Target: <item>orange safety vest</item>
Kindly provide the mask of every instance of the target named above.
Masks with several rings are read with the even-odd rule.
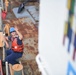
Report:
[[[23,52],[24,46],[22,42],[22,45],[18,45],[17,42],[17,38],[15,38],[12,42],[12,50],[15,52]]]

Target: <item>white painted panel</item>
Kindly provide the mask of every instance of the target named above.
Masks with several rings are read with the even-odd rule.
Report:
[[[67,0],[41,0],[40,9],[40,16],[39,31],[39,54],[43,62],[44,64],[45,62],[45,66],[48,65],[49,67],[48,69],[46,66],[46,68],[49,72],[49,68],[50,69],[53,75],[65,75],[67,74],[67,70],[68,62],[69,61],[71,62],[74,68],[76,68],[76,64],[74,62],[73,64],[72,58],[71,56],[73,55],[67,52],[68,43],[68,39],[66,39],[66,42],[64,47],[62,43],[63,40],[64,26],[67,16],[65,15],[68,15],[67,8]],[[71,49],[73,49],[73,46],[71,46]],[[51,73],[49,74],[51,75]]]

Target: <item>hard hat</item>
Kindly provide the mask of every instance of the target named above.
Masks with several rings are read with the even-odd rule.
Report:
[[[10,33],[15,31],[15,28],[13,27],[10,28]]]

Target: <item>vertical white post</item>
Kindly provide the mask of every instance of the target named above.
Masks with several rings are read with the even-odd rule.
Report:
[[[3,0],[1,0],[2,10],[3,8]]]
[[[10,74],[8,72],[8,62],[6,62],[6,75]]]
[[[3,45],[3,62],[5,59],[5,49]],[[4,41],[3,44],[4,46]]]
[[[2,14],[1,16],[2,12],[1,9],[2,11],[2,7],[0,7],[0,30],[2,30],[2,16],[1,18]]]
[[[5,59],[5,47],[4,49],[5,43],[3,41],[3,62]],[[2,35],[5,36],[5,34]]]

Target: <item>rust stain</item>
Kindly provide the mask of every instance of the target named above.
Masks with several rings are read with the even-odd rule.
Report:
[[[15,19],[11,19],[11,20],[5,20],[3,21],[4,24],[8,23],[10,25],[11,28],[12,26],[17,26],[19,30],[22,34],[24,36],[24,38],[34,37],[38,35],[38,31],[34,24],[30,22],[30,24],[29,24],[29,21],[28,22],[25,21],[26,18],[19,18],[19,19],[15,18]],[[10,21],[8,22],[8,21]],[[31,21],[31,20],[30,21]],[[25,22],[24,21],[25,21]],[[31,25],[30,25],[31,24]]]

